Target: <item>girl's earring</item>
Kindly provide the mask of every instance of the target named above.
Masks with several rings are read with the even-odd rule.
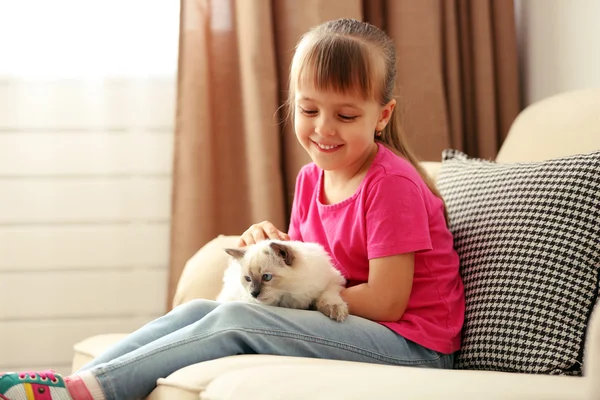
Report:
[[[376,131],[375,134],[376,137],[379,138],[382,136],[382,131]]]

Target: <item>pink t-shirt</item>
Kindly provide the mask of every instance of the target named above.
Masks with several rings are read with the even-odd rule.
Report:
[[[363,181],[351,197],[339,203],[326,205],[321,202],[322,179],[323,171],[313,163],[304,165],[297,178],[289,232],[291,239],[319,243],[329,252],[336,266],[346,278],[349,286],[367,282],[370,259],[415,251],[414,281],[407,308],[400,320],[396,322],[380,322],[404,337],[425,347],[446,354],[453,353],[460,348],[464,309],[463,285],[459,273],[459,258],[453,247],[453,238],[446,225],[441,201],[429,189],[416,170],[410,163],[379,143],[378,152]]]

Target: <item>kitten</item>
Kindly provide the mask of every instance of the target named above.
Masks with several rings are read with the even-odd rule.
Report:
[[[320,244],[295,241],[285,241],[268,239],[244,248],[229,248],[224,250],[233,258],[224,274],[223,280],[224,286],[216,300],[221,302],[239,300],[268,305],[301,309],[315,308],[333,320],[342,322],[348,315],[348,307],[339,294],[345,286],[346,280],[331,263],[329,255]]]

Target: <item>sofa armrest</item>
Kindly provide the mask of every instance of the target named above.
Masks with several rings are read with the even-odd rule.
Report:
[[[97,357],[108,348],[114,344],[115,344],[128,335],[127,333],[118,333],[114,334],[105,334],[92,336],[81,341],[75,344],[73,348],[74,350],[74,356],[71,369],[72,373],[76,372],[82,367]]]
[[[220,235],[201,248],[187,261],[180,278],[173,300],[173,308],[194,299],[201,299],[215,300],[222,287],[222,280],[224,272],[228,264],[228,256],[224,249],[228,247],[236,247],[240,236],[230,236]]]

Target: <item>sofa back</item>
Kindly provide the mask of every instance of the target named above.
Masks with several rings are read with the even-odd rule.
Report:
[[[549,97],[531,105],[521,112],[513,123],[505,140],[495,160],[504,163],[547,160],[548,159],[600,150],[600,88],[595,88],[563,93]]]
[[[520,113],[511,126],[510,130],[497,155],[496,161],[504,163],[537,161],[600,150],[600,88],[593,88],[558,94],[542,100],[527,107]],[[438,177],[441,166],[440,162],[421,162],[427,172],[434,180]]]

